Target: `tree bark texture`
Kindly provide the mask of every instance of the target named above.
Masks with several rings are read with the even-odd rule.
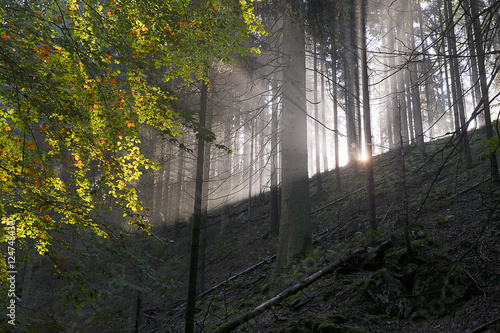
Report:
[[[366,41],[366,14],[367,0],[361,0],[360,12],[361,22],[361,34],[360,38],[361,46],[361,65],[362,81],[363,103],[363,118],[365,142],[365,151],[366,157],[365,161],[367,172],[367,184],[369,208],[369,218],[370,228],[373,230],[377,230],[375,193],[374,177],[372,151],[372,144],[371,123],[369,91],[368,68]]]
[[[303,20],[292,18],[289,6],[284,16],[283,35],[284,40],[283,51],[283,67],[282,136],[281,140],[282,146],[282,213],[280,221],[279,242],[277,261],[278,268],[285,265],[293,258],[302,255],[312,243],[312,238],[310,220],[310,210],[307,143],[307,124],[305,78],[305,36]],[[296,1],[295,6],[301,6],[301,1]]]
[[[195,309],[197,289],[197,281],[199,254],[200,236],[202,212],[203,177],[204,175],[204,151],[205,147],[204,140],[200,135],[198,141],[196,175],[193,224],[192,232],[191,251],[191,255],[189,272],[188,295],[186,314],[185,329],[185,333],[194,333],[195,325]],[[203,82],[201,90],[200,117],[200,125],[204,128],[206,121],[207,100],[208,98],[207,85]]]

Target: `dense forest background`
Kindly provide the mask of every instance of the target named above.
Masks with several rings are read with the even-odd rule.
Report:
[[[2,308],[7,309],[0,329],[15,332],[231,332],[364,332],[423,331],[481,332],[498,329],[500,303],[498,259],[499,196],[500,96],[500,2],[483,0],[447,0],[175,1],[0,1],[2,17],[0,28],[0,215],[2,219]]]

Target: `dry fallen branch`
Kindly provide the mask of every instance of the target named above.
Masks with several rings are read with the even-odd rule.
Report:
[[[226,279],[218,284],[203,292],[198,295],[198,299],[199,298],[203,297],[210,293],[219,288],[223,285],[233,280],[246,273],[256,269],[257,268],[273,260],[276,256],[277,255],[272,255],[272,256],[236,274]]]
[[[475,188],[489,181],[490,181],[491,178],[488,178],[475,184],[459,192],[455,193],[455,194],[450,196],[449,198],[451,198],[462,195]]]
[[[334,261],[334,262],[317,272],[309,276],[303,280],[286,289],[274,297],[251,310],[232,320],[219,326],[213,333],[224,333],[232,331],[239,326],[256,317],[288,297],[295,294],[301,290],[307,287],[324,276],[330,273],[335,269],[340,267],[345,263],[360,255],[369,251],[365,248],[357,248],[352,253]],[[392,242],[386,241],[370,251],[371,252],[375,252],[385,251]]]

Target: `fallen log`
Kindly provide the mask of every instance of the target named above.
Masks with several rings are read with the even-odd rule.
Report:
[[[225,284],[247,273],[248,272],[260,267],[261,266],[267,263],[268,263],[276,258],[276,253],[268,258],[234,275],[233,275],[207,290],[201,293],[197,296],[197,299],[203,298],[205,296],[211,293],[221,287]],[[185,302],[178,306],[174,309],[167,313],[178,312],[184,309],[187,304],[187,302]]]
[[[248,268],[226,279],[218,284],[203,292],[198,295],[198,299],[199,298],[203,297],[217,289],[223,285],[237,278],[242,275],[259,267],[273,260],[276,256],[277,255],[272,255],[272,256]]]
[[[486,182],[490,181],[491,178],[488,178],[475,184],[465,189],[450,196],[449,198],[453,198],[454,197],[459,196],[466,193],[471,190],[485,183]]]
[[[274,297],[263,303],[251,310],[230,321],[219,326],[213,333],[225,333],[230,332],[239,326],[256,317],[288,297],[295,294],[331,272],[345,263],[350,261],[361,254],[368,252],[376,252],[385,251],[391,243],[390,241],[386,241],[375,248],[370,249],[364,248],[356,248],[353,252],[334,261],[334,262],[299,282],[286,289]]]

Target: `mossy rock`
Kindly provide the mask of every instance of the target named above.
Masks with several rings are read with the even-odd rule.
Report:
[[[387,269],[382,269],[373,274],[373,276],[365,282],[364,291],[370,300],[378,306],[373,308],[374,312],[383,313],[393,316],[400,316],[406,318],[410,316],[413,311],[413,307],[412,300],[406,296],[409,292],[402,282],[391,274]]]
[[[352,262],[349,263],[353,265],[352,266],[371,271],[378,269],[382,266],[383,266],[384,262],[383,258],[384,258],[383,254],[377,253],[363,253]]]
[[[459,265],[450,275],[447,282],[450,267],[438,261],[430,263],[421,267],[415,277],[415,285],[413,291],[413,295],[424,295],[415,298],[420,302],[419,306],[422,310],[420,315],[429,317],[438,317],[460,309],[458,305],[463,304],[474,296],[477,292],[477,288],[474,283]]]
[[[407,254],[406,248],[402,248],[400,249],[396,249],[392,251],[387,252],[384,257],[384,261],[389,270],[396,273],[401,273],[402,271],[403,266],[404,266],[409,263],[409,258]]]
[[[439,317],[461,309],[459,305],[469,300],[477,291],[475,284],[460,266],[456,267],[453,273],[449,274],[451,265],[447,257],[437,257],[424,261],[413,260],[411,256],[407,255],[405,249],[388,252],[384,259],[388,267],[378,271],[365,281],[363,286],[366,297],[373,302],[373,306],[367,309],[370,313],[379,314],[384,313],[388,315],[414,319]]]

